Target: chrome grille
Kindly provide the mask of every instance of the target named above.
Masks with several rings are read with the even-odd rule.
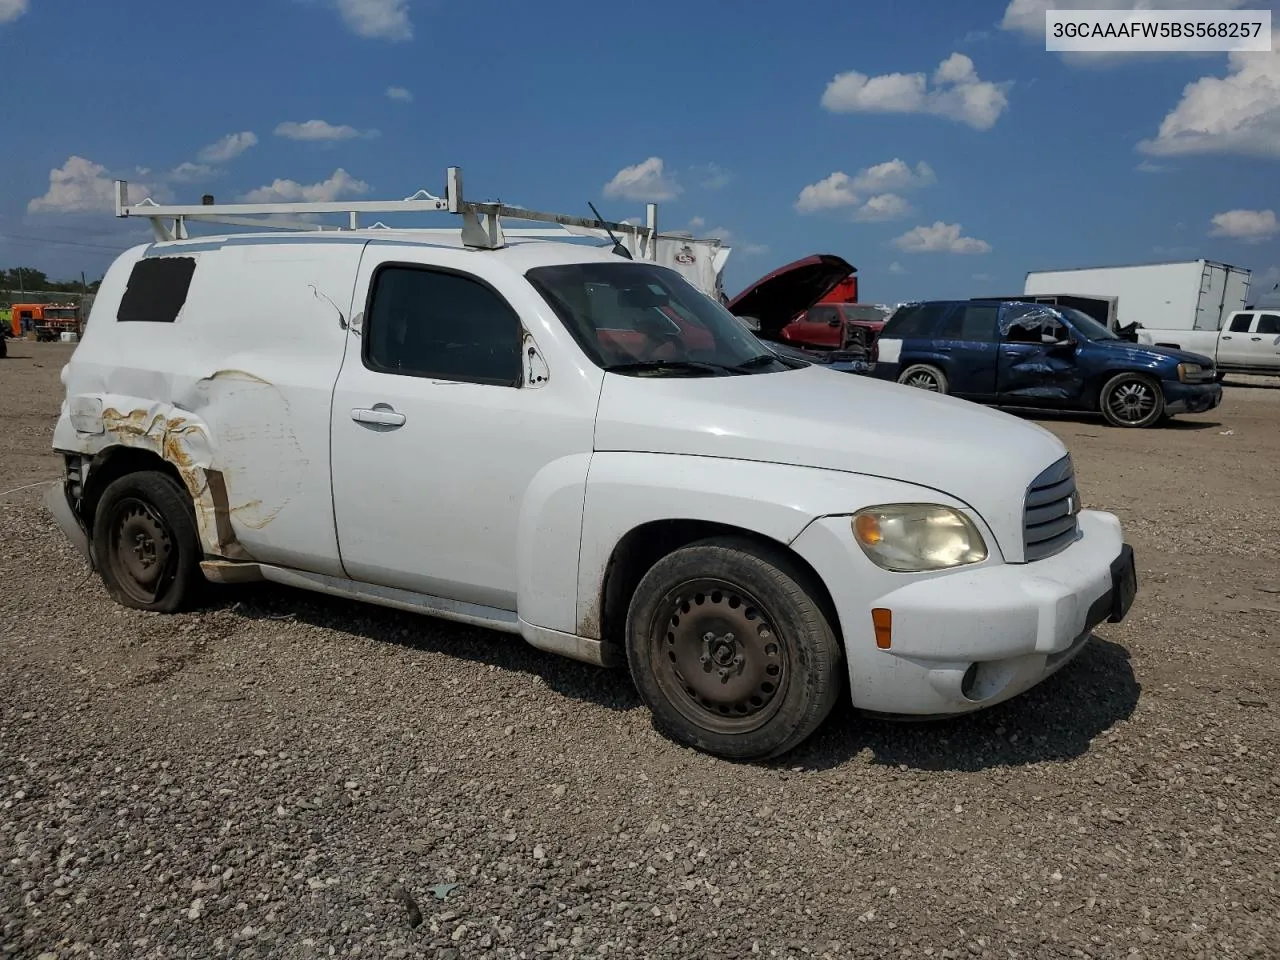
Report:
[[[1079,503],[1072,462],[1069,455],[1052,465],[1033,480],[1026,494],[1024,512],[1024,560],[1029,562],[1049,557],[1066,548],[1077,536]]]

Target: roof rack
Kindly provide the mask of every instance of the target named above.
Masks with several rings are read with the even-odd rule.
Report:
[[[656,204],[647,204],[646,225],[587,218],[532,210],[496,202],[465,201],[461,167],[448,167],[445,197],[421,190],[401,200],[379,201],[284,202],[215,204],[209,195],[201,205],[161,205],[148,198],[130,206],[127,181],[116,180],[116,217],[144,217],[150,220],[156,238],[161,241],[188,239],[187,221],[306,231],[335,231],[359,229],[359,214],[450,213],[462,216],[461,238],[463,245],[479,249],[500,249],[507,239],[500,218],[558,224],[563,228],[574,227],[607,231],[633,238],[636,257],[656,260],[657,217]],[[349,220],[346,228],[302,219],[261,219],[277,217],[310,217],[326,214],[345,214]],[[511,235],[543,236],[570,230],[554,231],[516,230]],[[420,227],[413,232],[428,233]],[[387,228],[381,222],[374,227]]]

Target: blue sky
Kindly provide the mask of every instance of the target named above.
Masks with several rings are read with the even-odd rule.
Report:
[[[657,199],[662,227],[724,236],[735,246],[725,276],[730,294],[782,263],[810,253],[838,253],[859,267],[864,301],[1020,292],[1026,270],[1203,257],[1251,267],[1259,294],[1280,280],[1280,40],[1273,53],[1132,55],[1101,61],[1044,51],[1043,0],[900,0],[890,5],[842,1],[608,4],[595,0],[228,0],[0,1],[0,57],[5,64],[0,119],[8,135],[0,193],[0,266],[34,265],[57,277],[101,273],[114,253],[147,232],[111,216],[110,180],[120,175],[164,200],[325,197],[399,198],[423,187],[441,193],[447,164],[463,166],[469,194],[584,215],[591,200],[609,217],[641,216],[645,199]],[[1271,8],[1274,1],[1180,0],[1159,6]],[[1135,6],[1134,0],[1100,0],[1092,6]]]

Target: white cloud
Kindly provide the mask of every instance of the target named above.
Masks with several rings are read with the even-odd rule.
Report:
[[[327,180],[307,185],[288,179],[277,179],[270,184],[248,192],[242,198],[243,202],[256,203],[309,201],[314,202],[329,202],[339,199],[345,195],[362,195],[368,192],[369,184],[354,178],[343,169],[339,168]]]
[[[948,224],[937,220],[932,226],[918,226],[900,236],[893,241],[894,246],[907,253],[945,252],[959,254],[985,254],[992,250],[987,242],[976,238],[963,236],[961,224]]]
[[[189,162],[184,162],[168,173],[168,179],[180,183],[195,182],[210,179],[218,173],[216,169],[208,165]]]
[[[1271,52],[1233,52],[1228,55],[1228,71],[1225,77],[1205,76],[1187,85],[1179,102],[1164,118],[1154,139],[1141,141],[1137,149],[1148,154],[1169,156],[1199,154],[1237,154],[1280,158],[1280,30],[1273,30]]]
[[[909,272],[899,263],[895,261],[890,264],[888,268],[889,273],[897,275],[903,275]]]
[[[913,170],[903,159],[895,158],[863,169],[851,176],[837,170],[823,180],[803,188],[794,206],[799,213],[810,213],[862,204],[854,215],[857,220],[888,220],[911,213],[909,204],[893,191],[928,185],[936,182],[936,176],[930,165],[921,160]],[[862,203],[863,193],[874,194],[866,202]]]
[[[854,71],[838,74],[828,85],[821,99],[822,106],[829,111],[839,113],[919,113],[940,116],[964,123],[977,130],[990,129],[1007,106],[1010,82],[998,83],[980,80],[970,57],[954,52],[938,66],[931,79],[921,72],[908,74],[898,73],[870,76]]]
[[[322,120],[315,119],[303,122],[290,121],[280,123],[275,129],[274,134],[297,141],[322,142],[340,141],[361,137],[372,137],[377,135],[376,131],[362,132],[348,125],[334,125]]]
[[[798,212],[807,213],[853,205],[857,203],[859,198],[852,188],[852,179],[846,174],[840,171],[836,171],[826,178],[816,183],[805,186],[801,191],[795,204],[795,208]]]
[[[914,212],[910,204],[902,197],[893,193],[885,193],[872,196],[855,212],[854,219],[861,221],[885,221],[902,218]]]
[[[743,255],[750,256],[764,255],[770,251],[768,245],[749,243],[733,248]]]
[[[333,0],[345,24],[357,35],[371,39],[407,40],[413,37],[413,28],[408,15],[408,0]]]
[[[936,176],[930,165],[923,161],[917,163],[915,170],[898,157],[861,170],[853,177],[851,185],[853,190],[872,193],[903,189],[911,187],[929,185],[936,182]]]
[[[395,86],[389,86],[385,92],[386,96],[390,99],[403,102],[411,102],[413,99],[413,93],[406,88]]]
[[[694,175],[700,178],[699,185],[702,189],[713,190],[720,189],[728,185],[732,179],[732,174],[715,163],[709,163],[693,168]]]
[[[655,156],[647,159],[640,163],[621,169],[603,188],[604,196],[650,202],[669,201],[683,191],[675,179],[665,175],[663,159]]]
[[[102,165],[73,154],[61,167],[50,170],[48,191],[42,196],[30,200],[26,208],[32,213],[76,213],[87,212],[100,213],[114,210],[115,196],[114,176]],[[134,203],[148,196],[160,203],[171,196],[163,186],[152,181],[132,180],[129,184],[129,200]],[[137,170],[135,176],[147,176],[151,171]],[[126,175],[117,179],[129,179]]]
[[[706,223],[705,219],[700,216],[693,216],[687,225],[689,230],[696,233],[704,227]]]
[[[213,164],[224,163],[240,155],[258,143],[257,135],[250,131],[227,134],[217,141],[202,148],[197,154],[197,160],[203,163]]]
[[[1141,161],[1135,168],[1138,172],[1149,173],[1161,173],[1168,172],[1170,168],[1164,165],[1153,163],[1149,161]]]
[[[1219,213],[1212,217],[1213,228],[1208,235],[1238,239],[1248,242],[1260,242],[1274,237],[1280,230],[1275,212],[1271,209],[1259,210],[1238,209]]]
[[[0,24],[11,22],[27,12],[29,5],[28,0],[0,0]]]

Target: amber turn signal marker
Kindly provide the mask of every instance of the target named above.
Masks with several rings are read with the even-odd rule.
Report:
[[[889,608],[873,608],[872,615],[877,648],[888,650],[891,646],[892,622],[892,614]]]
[[[859,541],[868,546],[873,546],[881,542],[881,535],[879,518],[871,514],[861,514],[854,520],[854,532]]]

